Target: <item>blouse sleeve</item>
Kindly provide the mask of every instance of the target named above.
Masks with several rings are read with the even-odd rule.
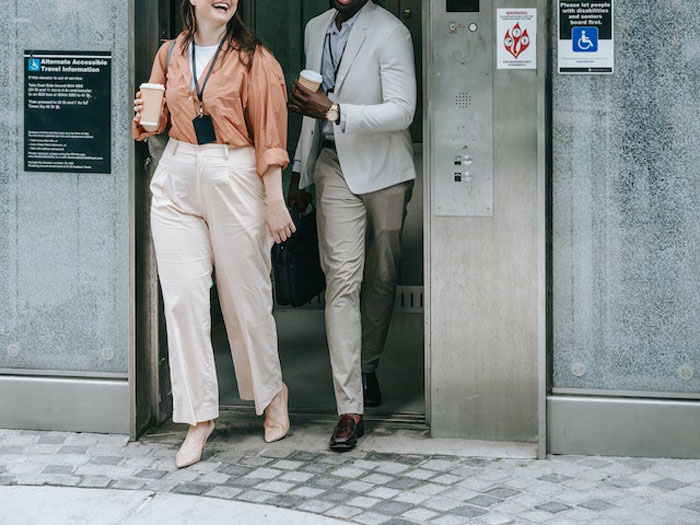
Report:
[[[264,48],[260,48],[255,54],[251,69],[248,73],[246,116],[248,128],[253,135],[253,141],[256,152],[258,175],[263,176],[272,165],[280,166],[283,170],[289,163],[289,156],[286,149],[287,143],[287,127],[288,115],[286,103],[287,95],[285,82],[281,67],[271,53]]]
[[[163,43],[156,55],[152,68],[151,75],[149,79],[149,83],[166,84],[166,70],[168,50],[171,43],[172,42],[168,41]],[[166,102],[164,102],[159,124],[157,130],[153,131],[147,131],[139,124],[132,120],[132,135],[135,140],[142,141],[147,138],[156,134],[161,133],[166,130],[169,114]]]

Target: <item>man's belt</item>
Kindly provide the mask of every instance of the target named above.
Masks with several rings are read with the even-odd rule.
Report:
[[[322,143],[322,148],[328,148],[334,150],[332,151],[337,151],[336,149],[336,145],[335,141],[328,139],[324,139]]]

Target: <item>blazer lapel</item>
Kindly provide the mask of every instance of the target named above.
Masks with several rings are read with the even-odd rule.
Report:
[[[366,36],[374,11],[376,7],[372,0],[370,0],[362,9],[351,31],[349,39],[345,49],[336,81],[335,92],[338,93],[344,80],[348,73],[350,68],[361,48],[365,40]]]
[[[319,21],[320,28],[317,34],[313,35],[311,42],[309,42],[309,56],[307,57],[308,67],[310,69],[317,72],[321,72],[322,61],[323,57],[325,39],[328,28],[331,22],[334,20],[336,13],[336,9],[327,10],[320,23]]]

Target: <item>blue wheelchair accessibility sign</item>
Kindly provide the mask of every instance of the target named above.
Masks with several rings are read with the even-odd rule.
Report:
[[[40,71],[40,63],[41,63],[40,59],[30,58],[28,60],[28,70],[32,72],[36,72]]]
[[[598,51],[598,27],[573,27],[572,31],[573,51],[580,53],[592,53]]]

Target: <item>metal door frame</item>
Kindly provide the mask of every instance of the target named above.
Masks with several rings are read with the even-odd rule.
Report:
[[[151,321],[149,330],[137,332],[138,352],[134,350],[131,363],[133,423],[131,438],[135,438],[149,426],[158,425],[169,416],[167,408],[167,394],[164,390],[163,376],[167,371],[163,366],[158,347],[163,343],[160,324]],[[432,422],[431,375],[431,315],[430,264],[431,232],[430,147],[425,147],[423,165],[425,184],[423,199],[423,219],[424,233],[423,237],[424,285],[424,348],[425,424],[430,426]],[[423,61],[423,144],[430,144],[431,109],[429,64],[431,48],[430,19],[430,0],[421,0],[423,31],[422,39]],[[539,337],[539,357],[538,365],[540,377],[539,412],[539,454],[544,455],[546,448],[546,391],[547,365],[545,338]],[[538,75],[538,163],[540,194],[544,195],[545,151],[545,74]],[[142,312],[148,311],[157,318],[161,318],[154,262],[151,258],[150,266],[142,276],[143,283],[138,285],[150,288],[146,303],[136,305]],[[542,72],[547,54],[546,24],[544,16],[540,16],[539,54],[538,60]],[[545,236],[541,235],[541,244],[538,248],[541,272],[545,271]],[[247,10],[247,17],[254,17],[255,0],[242,0],[242,7]],[[135,414],[139,398],[148,408],[148,414]],[[543,201],[540,210],[540,230],[544,232],[546,225]],[[245,416],[246,411],[237,409],[223,409],[236,417]],[[546,296],[545,287],[541,286],[539,293],[539,301],[543,306]],[[547,0],[537,0],[537,5],[542,14]],[[544,316],[540,316],[539,332],[544,334]],[[390,8],[400,5],[398,0],[388,0]],[[139,396],[136,386],[138,382],[144,387]],[[311,419],[322,414],[307,414]]]
[[[131,418],[130,439],[136,439],[149,428],[163,423],[171,414],[172,400],[169,383],[162,303],[150,227],[150,192],[148,187],[152,173],[146,143],[130,143],[131,173],[132,252],[130,256],[132,263],[132,281],[134,312],[132,323],[132,338],[135,342],[131,351],[129,371]],[[130,0],[131,22],[131,42],[130,57],[131,91],[135,93],[137,81],[148,77],[153,58],[160,45],[160,41],[171,37],[175,21],[175,7],[171,0],[158,0],[154,2],[138,2]]]

